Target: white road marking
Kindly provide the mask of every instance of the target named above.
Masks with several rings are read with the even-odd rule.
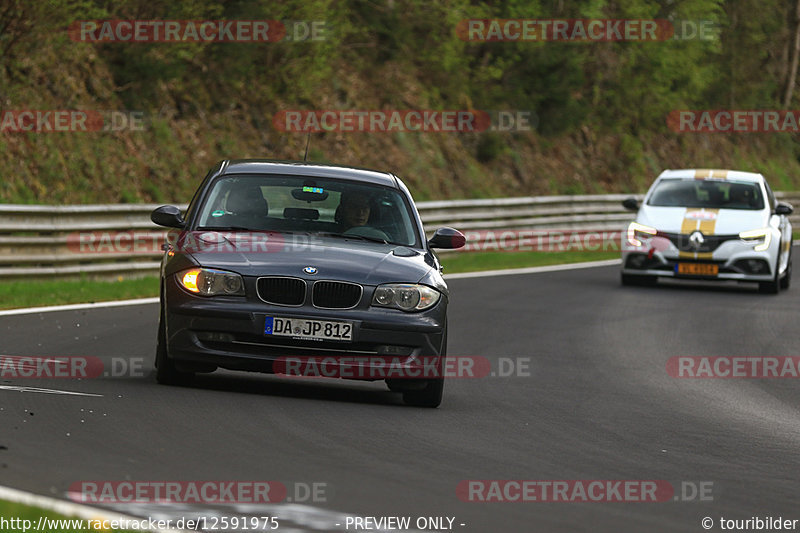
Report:
[[[533,273],[580,269],[613,265],[622,263],[620,258],[612,260],[598,261],[512,269],[492,270],[450,274],[445,274],[445,279],[457,279]],[[159,297],[104,302],[55,306],[0,310],[0,316],[6,316],[50,312],[104,308],[159,303]]]
[[[360,515],[305,504],[287,503],[255,504],[198,504],[176,503],[128,503],[98,504],[113,510],[122,510],[133,515],[147,517],[157,520],[176,520],[181,518],[203,522],[205,516],[207,527],[216,518],[237,516],[243,518],[274,516],[280,521],[280,531],[300,533],[343,531],[348,517],[356,517]],[[398,532],[397,528],[391,530],[374,528],[370,530],[379,533]],[[417,529],[402,529],[402,533],[425,533]],[[76,493],[68,493],[68,497],[73,498]]]
[[[565,264],[530,267],[514,269],[495,270],[472,272],[449,274],[444,275],[444,279],[457,279],[487,277],[509,275],[524,274],[581,269],[608,266],[617,265],[621,264],[621,259],[606,260]]]
[[[122,300],[92,303],[75,304],[56,306],[26,308],[6,310],[0,311],[0,316],[16,315],[37,313],[63,311],[104,308],[113,307],[137,305],[159,303],[159,297],[152,297],[149,298]]]
[[[606,260],[586,262],[511,269],[490,270],[464,273],[444,274],[445,279],[457,279],[486,277],[556,271],[569,270],[607,266],[621,264],[621,259]],[[47,312],[92,309],[111,307],[151,304],[160,302],[158,297],[103,302],[41,307],[0,310],[0,316],[18,315]],[[800,240],[794,240],[793,245],[800,245]]]
[[[62,390],[20,386],[0,385],[0,390],[8,390],[22,392],[28,392],[50,394],[71,395],[93,397],[104,397],[100,394],[87,393],[71,391],[66,391]]]

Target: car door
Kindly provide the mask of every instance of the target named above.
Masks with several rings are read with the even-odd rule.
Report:
[[[777,226],[780,231],[781,239],[779,251],[778,272],[784,272],[790,260],[792,237],[792,227],[787,215],[777,214],[776,211],[778,203],[773,192],[765,180],[764,184],[767,195],[767,204],[770,208],[771,216],[777,218]]]

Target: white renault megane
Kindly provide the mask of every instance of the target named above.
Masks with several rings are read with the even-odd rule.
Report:
[[[760,291],[774,294],[789,287],[791,276],[791,256],[792,228],[788,218],[793,209],[790,205],[777,201],[762,174],[727,170],[692,170],[666,170],[660,174],[648,191],[640,207],[635,198],[627,198],[622,204],[629,210],[638,211],[635,221],[630,224],[623,244],[621,281],[626,285],[655,283],[658,277],[758,282]]]

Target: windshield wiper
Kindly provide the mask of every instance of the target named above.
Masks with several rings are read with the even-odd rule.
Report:
[[[356,239],[370,242],[374,242],[384,244],[391,244],[386,240],[381,238],[375,237],[369,237],[361,235],[351,234],[338,233],[334,232],[317,232],[318,235],[348,239]]]
[[[213,227],[205,226],[201,226],[196,228],[196,230],[201,231],[244,231],[248,232],[257,231],[250,228],[239,226],[225,226]]]

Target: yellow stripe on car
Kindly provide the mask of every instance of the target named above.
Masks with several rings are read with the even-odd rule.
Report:
[[[696,169],[694,177],[697,179],[715,178],[720,179],[727,179],[728,174],[728,170],[701,169],[700,169]]]
[[[710,209],[703,208],[697,209],[687,208],[685,212],[681,227],[681,234],[688,235],[695,231],[699,230],[704,235],[714,235],[716,223],[718,217],[719,209]],[[705,259],[711,259],[711,253],[684,252],[680,252],[679,257],[682,258]]]
[[[690,213],[698,212],[695,210],[690,211],[688,208],[684,214],[684,216],[681,227],[681,234],[689,234],[699,228],[699,220],[693,218],[689,218]]]
[[[699,226],[699,230],[705,235],[713,235],[715,231],[716,222],[718,217],[719,209],[705,209],[704,211],[707,213],[713,213],[713,218],[701,220]]]
[[[712,252],[691,252],[679,251],[679,259],[697,259],[712,260]]]

